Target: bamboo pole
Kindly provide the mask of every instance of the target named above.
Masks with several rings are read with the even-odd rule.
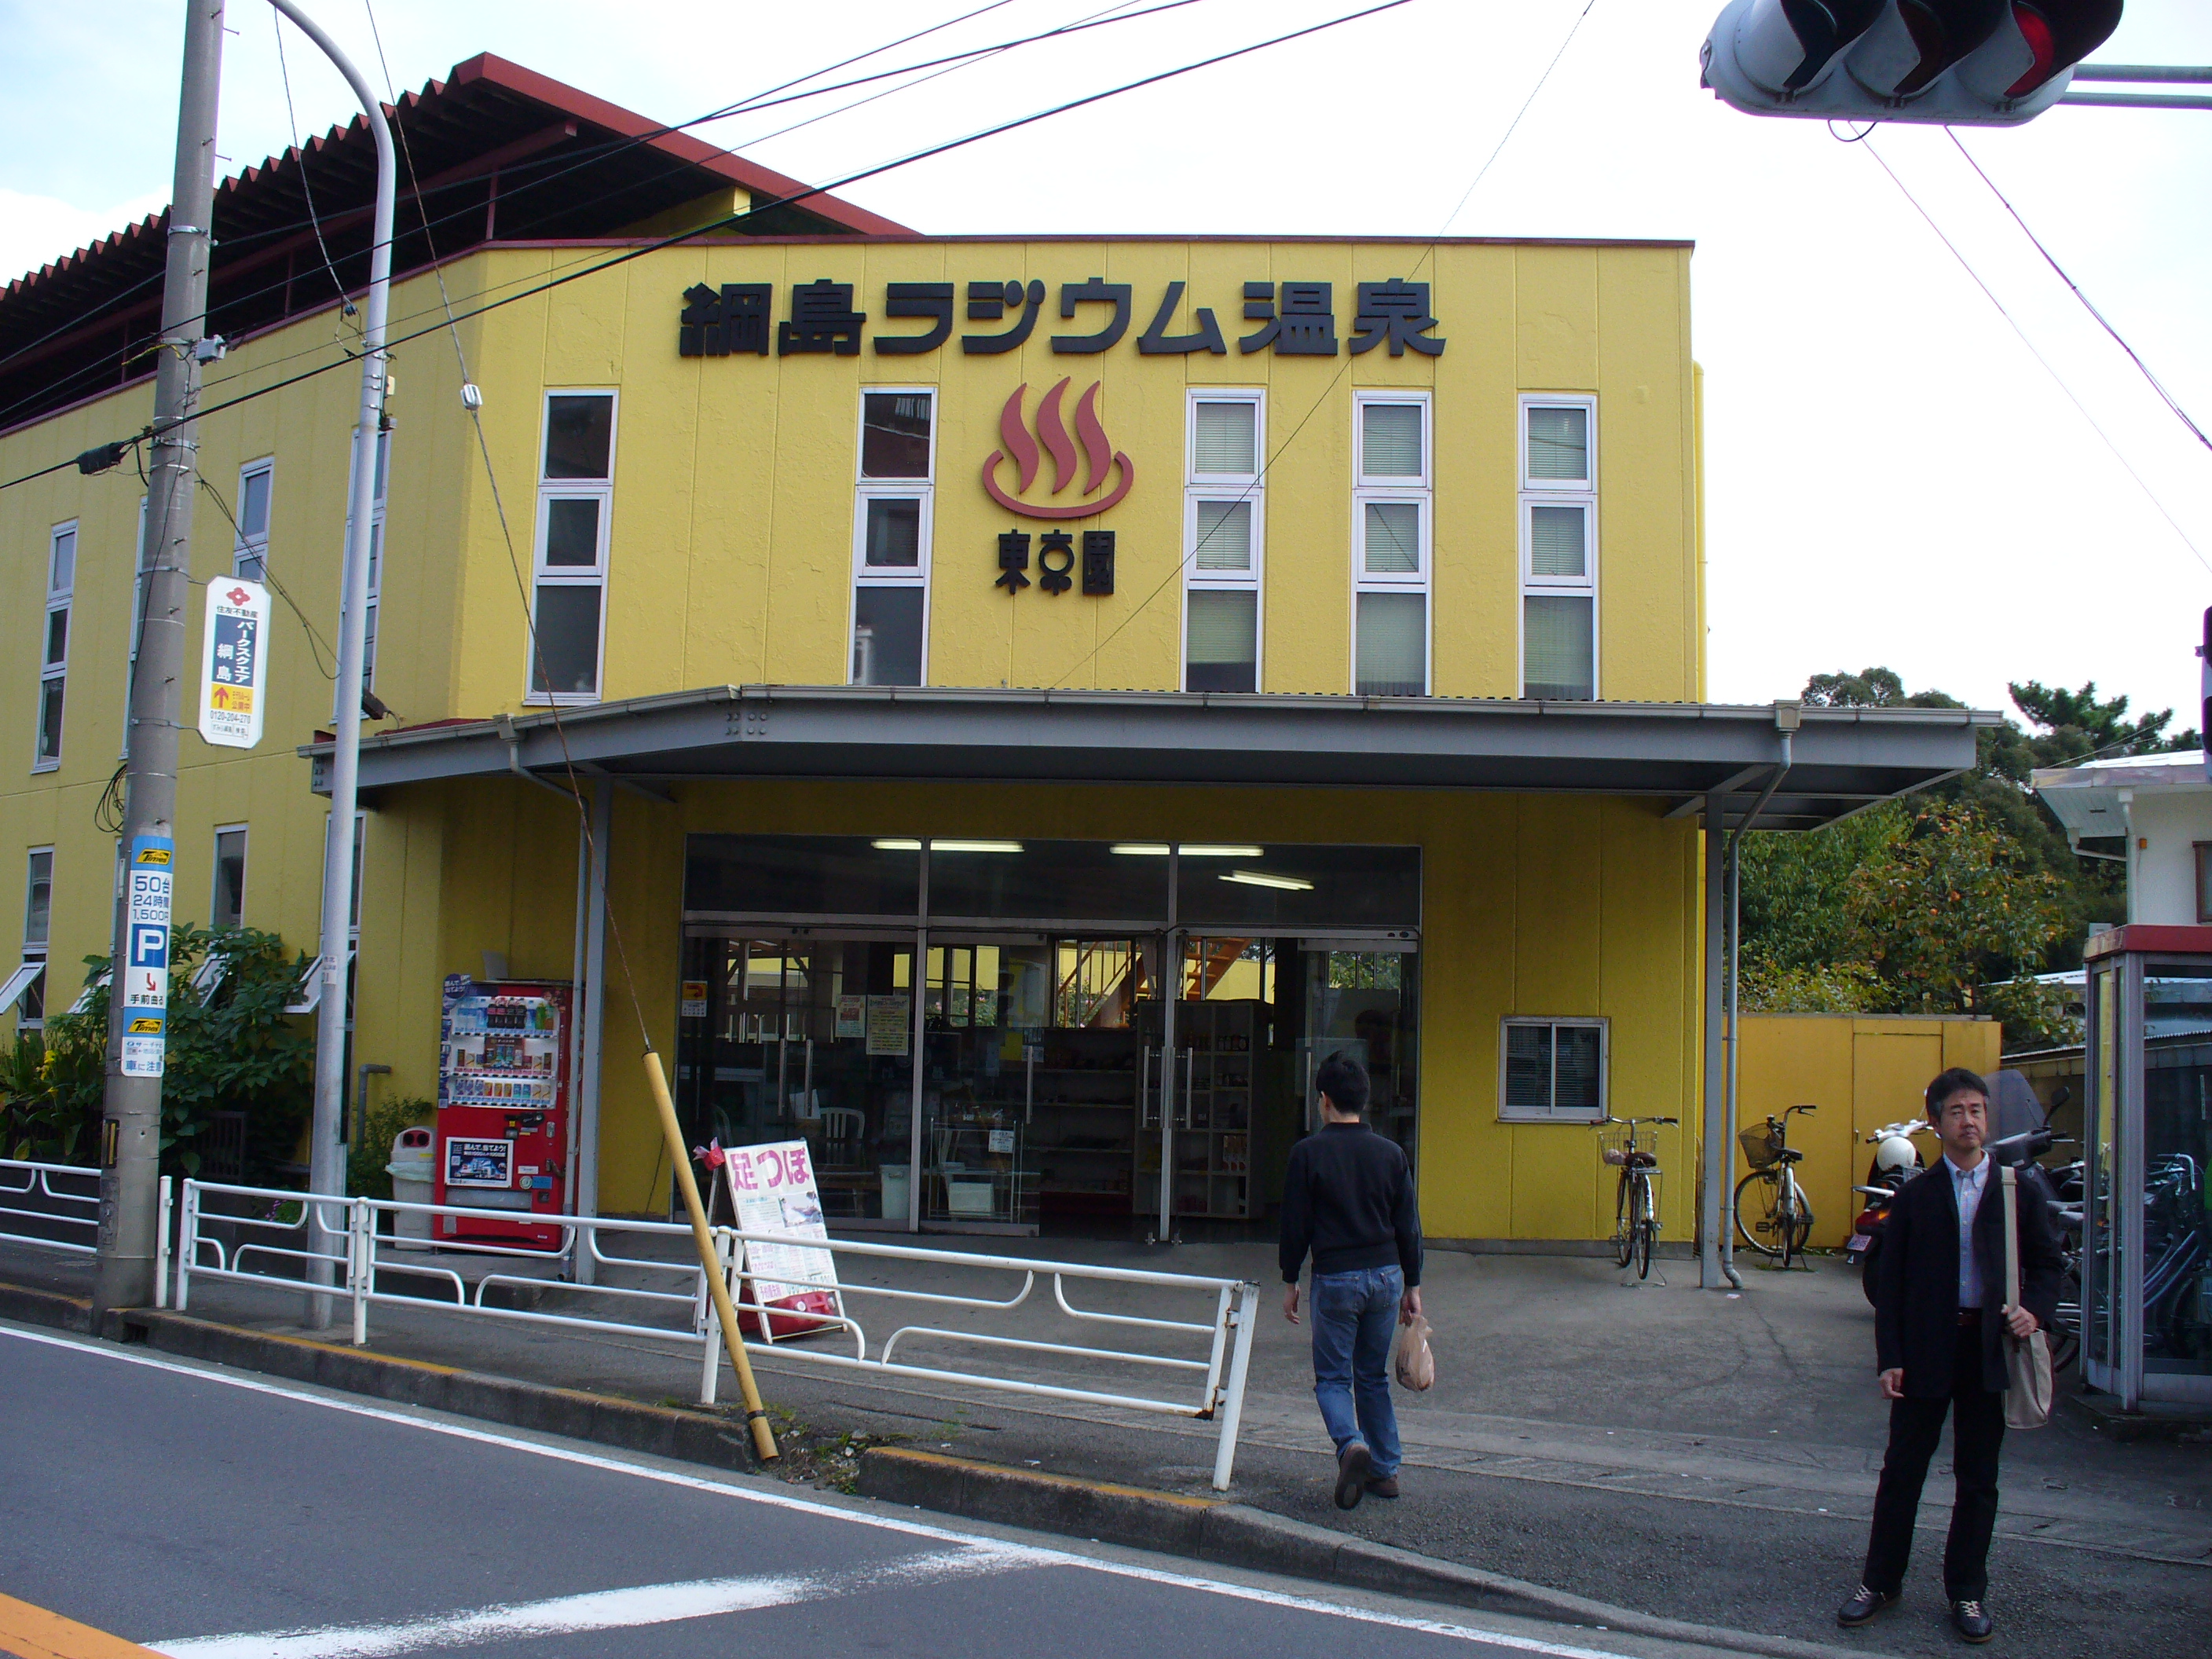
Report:
[[[763,1462],[777,1461],[779,1452],[760,1397],[708,1225],[659,1055],[648,1047],[644,1054],[645,1069],[691,1225],[702,1269],[740,1388],[748,1425],[757,1454]]]

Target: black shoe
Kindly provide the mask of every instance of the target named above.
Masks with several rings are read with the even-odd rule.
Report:
[[[1838,1609],[1836,1616],[1838,1624],[1845,1628],[1856,1628],[1869,1623],[1881,1612],[1895,1604],[1899,1598],[1897,1592],[1879,1592],[1862,1584],[1851,1598]]]
[[[1340,1510],[1349,1510],[1356,1508],[1360,1501],[1371,1467],[1371,1455],[1364,1443],[1353,1442],[1346,1445],[1339,1456],[1339,1473],[1334,1489],[1334,1502]]]
[[[1982,1602],[1977,1599],[1957,1599],[1951,1603],[1950,1618],[1960,1636],[1967,1643],[1978,1644],[1990,1641],[1994,1633],[1994,1626]]]

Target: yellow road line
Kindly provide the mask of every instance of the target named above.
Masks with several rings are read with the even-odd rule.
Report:
[[[21,1601],[0,1594],[0,1650],[23,1659],[160,1659],[155,1651]]]

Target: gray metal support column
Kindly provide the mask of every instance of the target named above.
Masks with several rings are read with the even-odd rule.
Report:
[[[599,1214],[599,1154],[603,1048],[606,1001],[607,884],[612,819],[613,787],[609,780],[594,781],[591,804],[591,859],[585,955],[587,982],[581,1032],[582,1060],[576,1145],[571,1150],[577,1173],[575,1214],[586,1217]],[[575,1266],[577,1283],[594,1283],[595,1273],[589,1248],[580,1244]]]
[[[1704,819],[1702,1115],[1698,1218],[1700,1286],[1708,1289],[1727,1289],[1720,1259],[1720,1241],[1726,1218],[1728,1172],[1732,1166],[1726,1144],[1724,1069],[1723,1054],[1723,933],[1725,915],[1724,836],[1727,796],[1707,796]]]

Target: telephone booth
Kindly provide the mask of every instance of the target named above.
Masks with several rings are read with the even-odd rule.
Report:
[[[2205,1176],[2212,1159],[2212,927],[2130,925],[2099,933],[2087,947],[2084,1214],[2081,1260],[2082,1365],[2085,1381],[2132,1411],[2150,1401],[2212,1403],[2212,1194]]]

